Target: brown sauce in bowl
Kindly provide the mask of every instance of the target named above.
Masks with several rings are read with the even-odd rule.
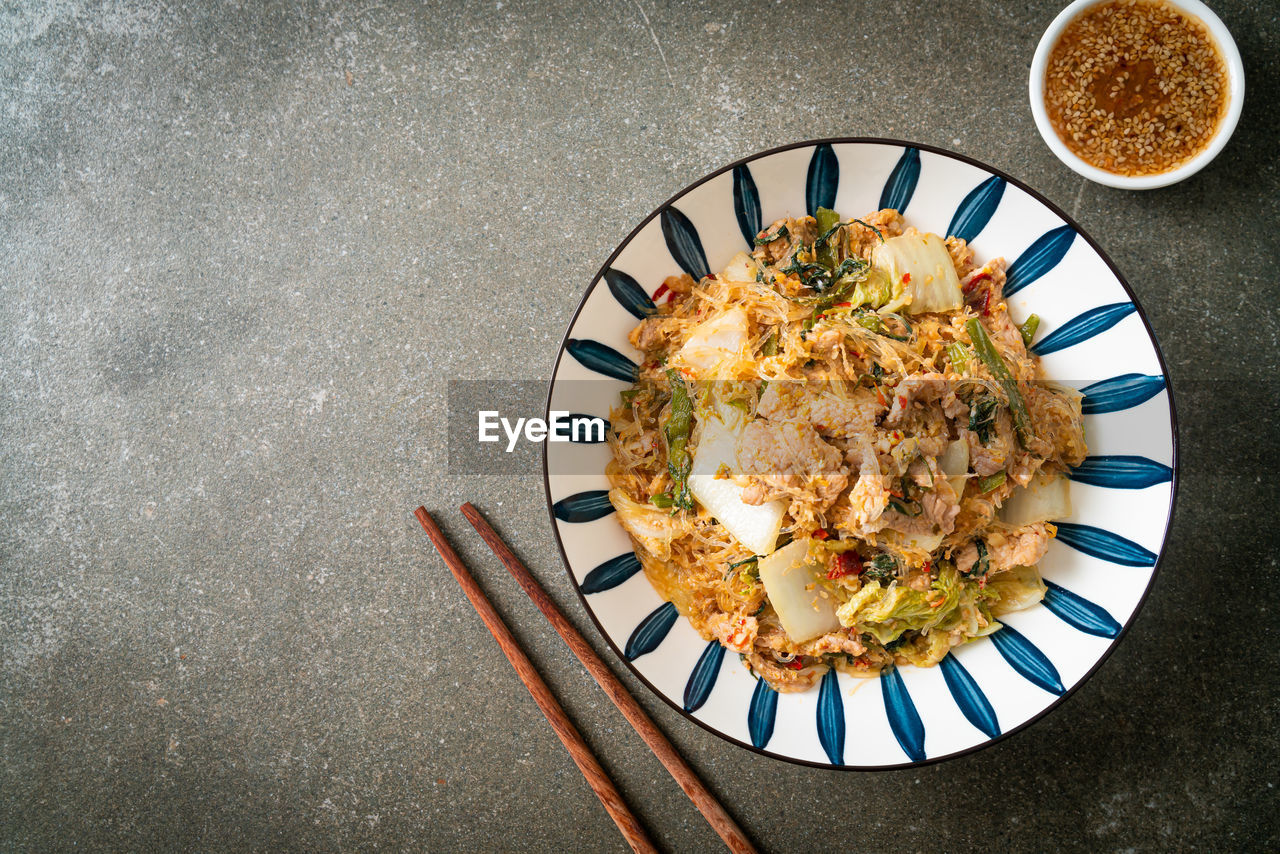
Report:
[[[1205,25],[1161,0],[1112,0],[1088,8],[1068,24],[1050,53],[1045,76],[1045,108],[1055,131],[1071,151],[1094,167],[1125,176],[1154,175],[1179,167],[1207,147],[1226,113],[1229,90],[1226,62]]]

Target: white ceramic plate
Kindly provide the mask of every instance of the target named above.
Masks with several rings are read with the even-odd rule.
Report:
[[[544,459],[547,494],[556,536],[575,587],[608,643],[647,686],[690,719],[731,742],[779,758],[815,766],[878,769],[926,763],[968,752],[1030,724],[1063,700],[1099,666],[1133,620],[1149,589],[1167,536],[1177,481],[1175,418],[1161,354],[1140,306],[1110,260],[1061,210],[1018,181],[971,159],[926,146],[876,138],[804,142],[759,154],[711,173],[659,207],[624,240],[589,286],[557,356],[547,408],[607,418],[635,368],[627,334],[652,305],[650,296],[667,276],[685,271],[697,278],[722,268],[765,225],[785,215],[801,215],[823,206],[856,216],[884,207],[896,207],[917,229],[968,238],[980,261],[1001,255],[1010,261],[1005,294],[1015,318],[1035,312],[1043,319],[1036,344],[1047,376],[1083,390],[1089,459],[1073,473],[1073,516],[1057,521],[1059,531],[1040,567],[1050,590],[1042,605],[1004,617],[1001,631],[957,648],[936,668],[900,667],[877,679],[857,679],[832,671],[809,693],[777,694],[714,641],[705,641],[650,587],[605,496],[607,444],[547,444]]]

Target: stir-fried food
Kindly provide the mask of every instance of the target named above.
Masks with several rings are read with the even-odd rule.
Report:
[[[919,233],[888,208],[854,220],[821,208],[815,216],[779,219],[756,237],[754,251],[737,255],[724,270],[697,283],[689,275],[667,278],[659,308],[632,331],[631,343],[645,354],[636,382],[611,414],[610,498],[651,583],[705,636],[740,654],[753,673],[781,691],[807,690],[831,667],[865,677],[893,664],[933,665],[955,645],[1000,630],[999,616],[1040,602],[1046,590],[1036,567],[1056,531],[1051,521],[1070,513],[1066,472],[1086,455],[1079,393],[1046,381],[1030,347],[1039,319],[1013,320],[1002,296],[1006,264],[999,257],[979,266],[964,239]]]

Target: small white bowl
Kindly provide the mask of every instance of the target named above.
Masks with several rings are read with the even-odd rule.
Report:
[[[1044,104],[1044,83],[1049,54],[1068,24],[1086,9],[1106,0],[1075,0],[1060,12],[1042,36],[1031,63],[1029,84],[1030,104],[1036,125],[1046,144],[1063,163],[1080,175],[1102,185],[1125,189],[1151,189],[1171,185],[1187,178],[1204,168],[1221,151],[1236,128],[1242,109],[1245,88],[1244,71],[1240,53],[1228,29],[1212,10],[1198,0],[1167,0],[1170,5],[1187,15],[1204,23],[1219,48],[1226,64],[1229,84],[1227,111],[1210,143],[1189,161],[1170,171],[1153,175],[1125,176],[1103,170],[1088,163],[1071,151],[1053,129]]]

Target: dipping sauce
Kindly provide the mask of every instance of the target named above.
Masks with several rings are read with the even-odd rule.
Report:
[[[1208,145],[1226,112],[1229,86],[1225,61],[1205,25],[1161,0],[1112,0],[1087,9],[1069,23],[1050,53],[1045,78],[1045,105],[1052,127],[1071,151],[1091,165],[1124,176],[1152,175],[1170,171],[1191,159]]]

